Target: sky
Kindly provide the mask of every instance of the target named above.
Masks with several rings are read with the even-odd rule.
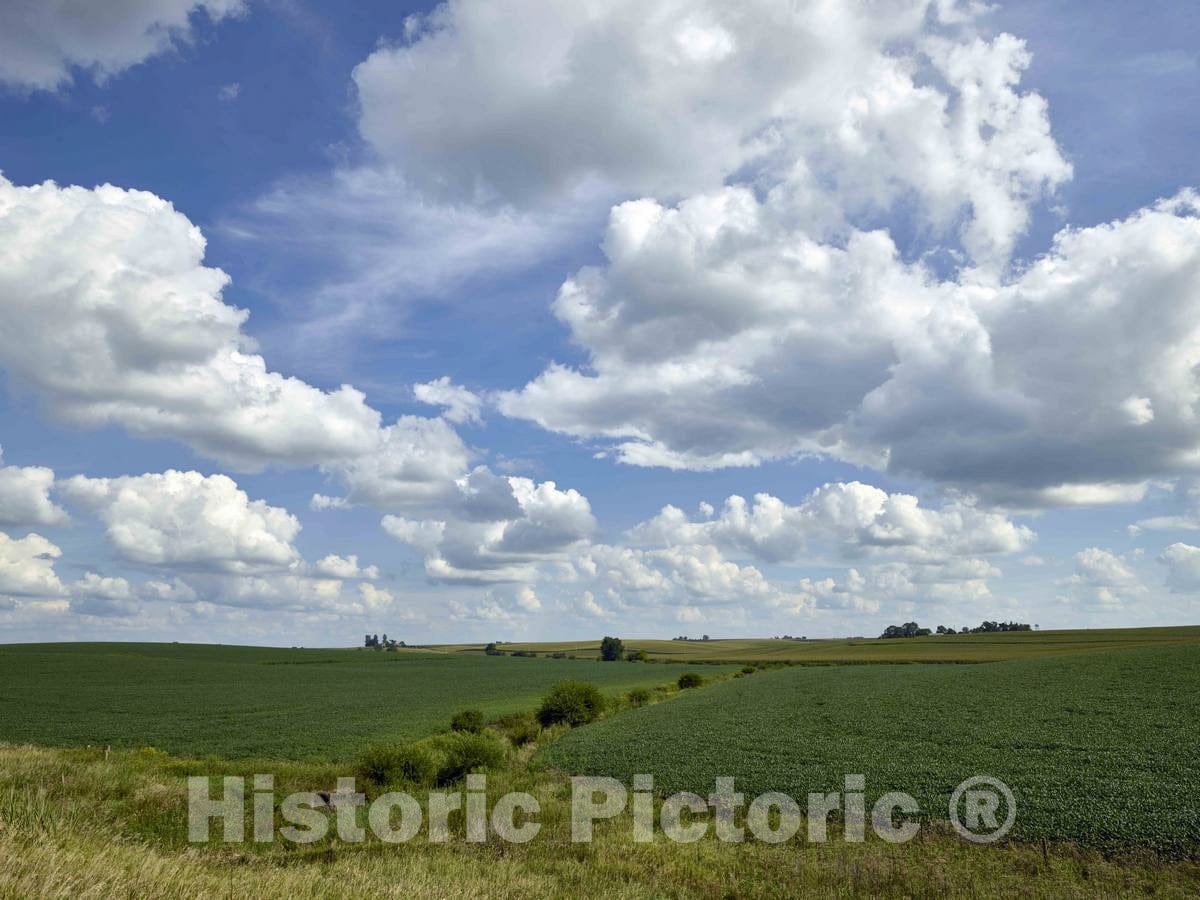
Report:
[[[444,5],[306,0],[109,0],[101,16],[84,0],[0,4],[0,641],[160,640],[289,645],[347,645],[378,632],[413,643],[598,637],[875,635],[892,622],[968,627],[990,618],[1057,628],[1192,624],[1200,618],[1200,7],[1198,2],[978,3],[971,0],[746,0],[742,2],[457,0]]]

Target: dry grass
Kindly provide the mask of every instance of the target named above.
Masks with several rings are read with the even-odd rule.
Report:
[[[529,844],[428,844],[421,835],[405,845],[345,844],[331,839],[306,848],[289,845],[186,845],[184,774],[275,772],[278,792],[328,785],[336,772],[329,768],[292,764],[218,763],[169,759],[157,754],[68,751],[0,746],[0,897],[89,898],[151,897],[520,897],[572,895],[602,897],[984,896],[1081,897],[1146,895],[1190,897],[1200,889],[1200,868],[1195,864],[1112,860],[1066,847],[978,847],[929,828],[909,844],[894,846],[872,839],[863,844],[729,844],[707,839],[692,845],[673,844],[660,836],[653,844],[634,844],[626,819],[603,824],[591,845],[569,843],[569,786],[554,774],[533,772],[519,764],[492,779],[490,792],[527,789],[540,798],[543,833]]]

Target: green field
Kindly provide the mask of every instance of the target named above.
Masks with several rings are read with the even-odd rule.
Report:
[[[126,897],[593,896],[642,898],[844,896],[1197,896],[1200,884],[1200,629],[1157,629],[882,641],[784,641],[626,642],[687,658],[707,682],[697,690],[655,690],[647,707],[615,703],[602,720],[572,730],[557,724],[519,742],[501,727],[479,737],[503,746],[503,759],[487,763],[489,799],[517,789],[538,797],[543,834],[528,844],[467,842],[462,817],[455,813],[450,843],[431,842],[423,832],[407,845],[344,842],[331,832],[317,844],[263,843],[188,845],[186,777],[273,773],[278,794],[330,789],[338,777],[359,771],[353,758],[372,741],[436,743],[454,711],[473,705],[490,715],[533,710],[548,686],[565,676],[595,682],[612,698],[636,686],[672,683],[686,665],[594,662],[596,642],[503,646],[572,653],[587,659],[488,657],[473,645],[386,653],[154,644],[0,645],[0,897]],[[721,843],[710,834],[696,844],[633,841],[626,816],[599,823],[593,844],[571,842],[569,771],[628,777],[652,772],[659,795],[683,789],[709,794],[718,775],[732,776],[747,797],[774,788],[803,800],[809,791],[839,791],[847,774],[866,775],[868,800],[890,788],[912,792],[933,821],[908,843],[888,844],[868,830],[863,844],[843,841],[835,820],[829,842]],[[977,773],[1002,777],[1017,793],[1020,814],[1010,840],[984,847],[966,842],[940,820],[952,787]],[[438,786],[405,777],[365,787],[370,797],[399,789],[424,801]],[[734,657],[759,659],[762,670],[697,665],[715,648]],[[977,665],[897,665],[892,662],[948,661],[964,655]],[[147,744],[174,754],[140,751]]]
[[[1176,647],[1021,660],[969,666],[890,665],[801,668],[764,672],[683,695],[672,702],[626,712],[593,726],[576,730],[543,750],[544,761],[571,772],[610,775],[627,780],[637,773],[652,773],[661,792],[691,790],[707,796],[717,776],[733,776],[748,797],[773,789],[804,799],[810,791],[838,791],[846,774],[865,774],[868,798],[893,789],[914,794],[924,812],[943,819],[952,788],[971,775],[986,774],[1001,778],[1016,792],[1019,810],[1014,837],[1063,839],[1104,849],[1137,847],[1177,856],[1196,855],[1200,840],[1200,647]]]
[[[749,639],[723,639],[685,641],[625,639],[627,649],[642,649],[655,660],[688,662],[717,661],[757,662],[773,661],[803,664],[842,664],[882,662],[977,663],[1050,655],[1060,655],[1180,644],[1200,646],[1200,626],[1127,629],[1091,630],[1056,630],[939,636],[885,640],[870,638],[805,640]],[[523,650],[544,654],[563,652],[584,657],[598,654],[599,639],[578,641],[531,643],[519,642],[502,644],[504,651]],[[482,654],[483,644],[437,645],[439,651],[469,654]]]
[[[393,653],[347,650],[306,650],[170,644],[33,644],[0,646],[0,741],[69,746],[153,747],[179,755],[239,758],[256,756],[314,760],[346,758],[372,740],[412,740],[446,727],[453,712],[470,706],[491,716],[533,709],[548,687],[565,677],[590,681],[610,694],[674,680],[684,667],[577,660],[552,660],[404,651]]]

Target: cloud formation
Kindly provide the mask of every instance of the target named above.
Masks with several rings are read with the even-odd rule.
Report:
[[[300,530],[300,522],[286,510],[248,497],[229,476],[170,470],[164,473],[97,479],[77,475],[62,484],[61,491],[69,500],[96,513],[104,521],[109,541],[126,560],[152,565],[239,573],[286,569],[298,562],[300,556],[292,543]]]
[[[62,596],[67,592],[54,569],[54,561],[63,554],[59,547],[36,533],[31,533],[17,540],[0,531],[0,596],[24,598],[53,598]]]
[[[674,0],[559,5],[552,9],[530,0],[460,0],[411,19],[402,43],[374,51],[353,73],[360,100],[360,132],[380,156],[399,167],[414,186],[427,195],[478,204],[538,205],[584,190],[619,196],[677,197],[715,189],[731,176],[751,171],[829,185],[840,206],[854,212],[885,209],[909,195],[917,195],[928,224],[945,229],[962,217],[964,243],[980,259],[1002,257],[1026,224],[1028,204],[1070,172],[1049,135],[1044,100],[1013,90],[1029,59],[1022,42],[1006,34],[988,43],[972,35],[973,3],[892,0],[866,8],[816,2],[681,3]],[[446,116],[446,109],[469,110],[467,115]]]
[[[52,502],[49,495],[54,486],[55,476],[53,470],[45,467],[32,466],[28,467],[4,466],[2,451],[0,449],[0,526],[21,526],[28,527],[61,525],[69,521],[69,517],[63,509]]]
[[[101,6],[85,0],[39,0],[33,3],[6,3],[0,6],[0,81],[20,89],[53,91],[71,83],[76,69],[87,71],[100,82],[189,40],[192,16],[203,12],[214,22],[243,10],[243,0],[106,0]]]

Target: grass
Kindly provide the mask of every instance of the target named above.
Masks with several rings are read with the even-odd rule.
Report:
[[[446,844],[429,844],[423,831],[409,843],[388,846],[372,838],[358,845],[329,838],[308,847],[292,844],[186,845],[186,774],[244,774],[274,771],[278,793],[327,787],[341,770],[329,765],[185,760],[134,751],[61,750],[0,746],[0,897],[96,900],[118,897],[180,898],[471,897],[591,896],[608,898],[843,897],[999,897],[1194,896],[1200,887],[1200,868],[1193,863],[1109,859],[1093,851],[1057,845],[977,847],[932,827],[907,844],[889,845],[870,836],[864,844],[722,843],[708,839],[689,845],[673,844],[660,835],[650,844],[633,843],[626,819],[598,823],[592,844],[573,844],[569,837],[569,785],[552,773],[537,772],[519,764],[489,780],[489,798],[510,790],[527,790],[540,800],[543,832],[528,844],[465,843],[460,819],[452,819],[452,840]]]
[[[888,790],[903,790],[917,797],[923,813],[944,819],[953,787],[971,775],[986,774],[1001,778],[1014,790],[1019,805],[1015,838],[1067,840],[1104,850],[1143,849],[1179,858],[1200,852],[1200,647],[1179,647],[1021,660],[974,666],[862,666],[788,669],[759,673],[686,694],[668,703],[630,711],[565,736],[542,752],[543,761],[574,773],[611,775],[628,781],[636,773],[654,774],[659,791],[711,793],[716,776],[733,776],[747,797],[775,789],[804,800],[810,791],[840,791],[846,774],[865,774],[869,800]]]
[[[348,758],[374,740],[411,741],[447,727],[454,712],[475,707],[490,717],[531,710],[551,685],[566,678],[592,682],[610,696],[674,680],[684,667],[576,660],[525,659],[407,651],[394,653],[346,650],[314,650],[156,644],[0,645],[0,741],[69,746],[155,747],[179,755],[333,760]]]
[[[687,641],[624,639],[626,649],[645,651],[652,660],[665,661],[782,662],[800,664],[908,663],[977,663],[1042,656],[1098,652],[1175,644],[1200,646],[1200,626],[1094,630],[1054,630],[942,636],[887,640],[864,638],[801,641],[766,639],[723,639]],[[504,651],[526,650],[542,654],[561,652],[591,658],[599,653],[598,639],[572,642],[514,643],[500,645]],[[429,648],[448,653],[471,655],[483,652],[483,644],[456,644]]]

